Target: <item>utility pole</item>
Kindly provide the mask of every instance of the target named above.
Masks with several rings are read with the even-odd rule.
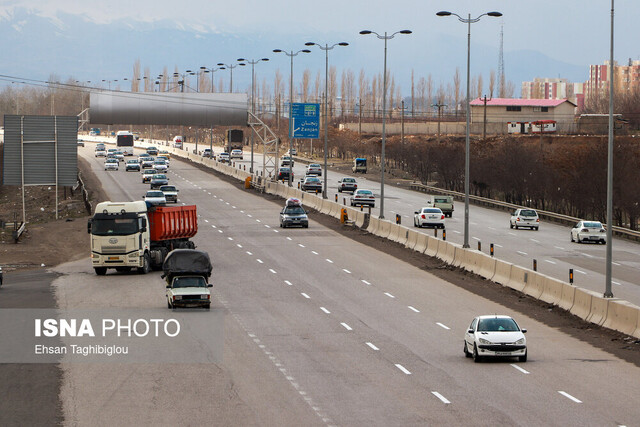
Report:
[[[361,136],[362,132],[362,119],[363,105],[364,105],[360,99],[359,108],[359,133]]]
[[[486,139],[486,135],[487,117],[487,97],[488,96],[484,95],[484,109],[483,128],[483,139]]]
[[[440,128],[441,122],[441,109],[447,105],[440,103],[440,101],[439,101],[435,104],[432,106],[438,108],[438,126],[437,130],[438,140],[440,140],[441,132],[441,126]]]

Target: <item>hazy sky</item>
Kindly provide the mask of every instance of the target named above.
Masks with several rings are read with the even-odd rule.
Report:
[[[122,20],[152,22],[166,20],[199,31],[214,31],[245,34],[260,33],[283,34],[283,46],[288,43],[287,36],[295,37],[290,43],[301,44],[299,39],[305,35],[314,36],[325,35],[343,39],[348,36],[356,39],[358,30],[369,29],[379,32],[393,32],[405,28],[413,30],[415,34],[403,42],[413,44],[418,49],[439,33],[465,38],[467,28],[454,17],[442,18],[434,16],[438,10],[448,10],[463,15],[471,13],[472,17],[496,9],[504,14],[503,18],[484,17],[480,22],[472,25],[472,38],[474,42],[497,47],[500,23],[504,23],[504,46],[506,51],[525,49],[541,50],[553,58],[575,64],[600,63],[609,57],[610,0],[538,0],[534,1],[512,0],[398,0],[392,1],[370,0],[333,0],[311,1],[272,0],[192,0],[185,2],[170,0],[84,0],[7,0],[0,2],[0,14],[10,14],[13,7],[27,8],[49,17],[55,17],[60,13],[79,14],[97,22],[124,21]],[[640,0],[617,0],[616,5],[616,60],[625,61],[629,58],[640,59],[640,46],[637,42],[637,19],[640,15]]]

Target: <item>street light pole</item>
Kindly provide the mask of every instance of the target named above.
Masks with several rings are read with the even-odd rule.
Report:
[[[234,65],[233,64],[229,65],[222,63],[221,63],[216,64],[219,66],[228,68],[230,71],[230,93],[233,93],[233,69],[239,66],[243,66],[246,64],[242,63]],[[221,69],[225,69],[223,68],[218,68]]]
[[[255,114],[255,78],[254,65],[262,61],[269,61],[268,57],[255,60],[249,60],[244,58],[240,58],[236,60],[240,62],[245,62],[251,64],[252,75],[251,96],[251,111],[254,116]],[[254,132],[252,128],[251,133],[251,156],[250,173],[253,173],[254,167]]]
[[[482,14],[477,17],[472,19],[470,13],[466,19],[455,13],[443,11],[436,13],[437,16],[448,16],[453,15],[457,17],[459,21],[468,24],[467,55],[467,66],[466,99],[466,125],[465,148],[465,201],[464,224],[464,241],[463,248],[470,248],[469,239],[469,191],[470,181],[469,177],[470,173],[470,86],[470,34],[471,24],[479,21],[481,17],[486,15],[494,17],[499,17],[503,14],[499,12],[490,12]]]
[[[382,132],[381,155],[381,182],[380,209],[379,218],[384,220],[384,193],[385,159],[386,131],[386,104],[387,82],[387,41],[393,38],[397,34],[411,34],[412,30],[405,30],[397,31],[389,36],[385,31],[384,36],[369,30],[364,30],[359,32],[362,35],[375,34],[380,39],[384,39],[384,61],[383,84],[383,94],[382,117]]]
[[[310,53],[311,51],[307,49],[303,49],[298,51],[294,53],[293,51],[289,52],[279,49],[274,49],[273,52],[276,53],[283,53],[290,57],[290,97],[289,120],[289,134],[290,150],[289,148],[290,157],[293,147],[293,139],[292,116],[293,92],[293,57],[297,56],[300,53]],[[288,185],[292,187],[292,179],[293,169],[292,162],[290,162],[290,172],[288,178]]]
[[[309,46],[317,45],[321,49],[325,51],[325,80],[324,119],[324,177],[323,198],[327,200],[327,183],[328,179],[327,174],[327,165],[328,143],[328,72],[328,51],[337,46],[348,46],[348,42],[342,42],[336,43],[329,47],[326,43],[324,47],[318,43],[308,42],[304,45]]]
[[[609,92],[608,145],[607,196],[607,218],[606,241],[606,280],[604,298],[613,298],[612,287],[612,264],[613,226],[613,158],[614,130],[613,112],[614,106],[614,75],[613,70],[614,62],[614,0],[611,0],[611,23],[610,46],[609,83]]]

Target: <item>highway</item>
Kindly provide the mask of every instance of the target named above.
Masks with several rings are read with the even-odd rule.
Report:
[[[138,424],[302,425],[636,425],[640,414],[636,399],[640,368],[503,306],[470,293],[423,270],[347,238],[311,220],[309,229],[278,229],[278,213],[283,201],[249,192],[174,158],[169,173],[171,182],[180,188],[180,203],[197,204],[200,217],[196,246],[209,252],[213,261],[214,309],[224,311],[224,361],[219,364],[64,364],[61,399],[67,424],[126,424],[135,419]],[[63,276],[54,282],[57,302],[60,309],[124,307],[165,310],[163,283],[158,272],[144,276],[111,272],[105,277],[94,276],[88,259],[58,267]],[[475,314],[499,313],[512,315],[528,330],[529,362],[499,361],[476,364],[462,355],[463,334]],[[568,233],[554,233],[551,225],[543,224],[539,232],[522,231],[511,237],[508,229],[485,234],[475,233],[487,222],[505,214],[473,207],[474,236],[483,239],[491,235],[505,239],[501,252],[522,241],[528,242],[525,251],[533,252],[531,238],[564,247],[554,260],[569,253]],[[146,191],[138,172],[103,172],[103,160],[93,158],[93,143],[78,151],[90,162],[112,201],[136,200]],[[400,196],[403,206],[419,206],[425,195]],[[454,231],[461,221],[460,206],[447,227]],[[402,211],[392,203],[399,189],[390,192],[388,209]],[[603,247],[578,247],[586,253],[603,252]],[[403,208],[405,219],[413,208]]]

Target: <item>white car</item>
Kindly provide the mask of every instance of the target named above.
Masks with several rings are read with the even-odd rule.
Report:
[[[243,160],[243,151],[239,149],[233,149],[230,154],[230,158],[233,159],[235,158]]]
[[[104,168],[105,171],[109,170],[113,170],[117,171],[119,168],[119,163],[117,159],[113,158],[109,158],[105,161]]]
[[[223,152],[218,155],[218,161],[222,163],[229,163],[229,159],[230,159],[229,153]]]
[[[162,191],[165,197],[167,203],[171,202],[176,203],[178,202],[178,193],[179,191],[175,186],[171,185],[164,185],[160,187],[160,191]]]
[[[483,357],[518,357],[520,362],[527,362],[527,347],[525,335],[527,329],[521,329],[514,319],[509,316],[501,315],[485,315],[474,318],[465,334],[464,343],[464,353],[466,357],[472,357],[475,362],[480,362]]]
[[[583,243],[589,241],[599,243],[606,244],[606,230],[600,221],[587,221],[581,220],[571,229],[571,242]]]
[[[166,204],[166,200],[165,196],[163,192],[159,190],[150,190],[146,192],[146,193],[143,197],[144,201],[153,205],[162,205]]]
[[[369,190],[363,189],[359,189],[354,191],[353,195],[351,196],[350,201],[351,206],[364,205],[368,205],[375,208],[375,198],[373,192]]]
[[[121,151],[118,151],[114,152],[115,155],[119,162],[120,161],[124,161],[124,153]]]
[[[162,160],[155,160],[153,163],[152,167],[159,173],[166,172],[168,168],[168,165],[166,161]]]
[[[540,221],[539,222],[539,217],[536,211],[532,209],[516,209],[512,214],[510,220],[510,228],[514,228],[517,229],[521,227],[527,227],[533,230],[538,230]]]
[[[424,207],[417,211],[414,212],[414,227],[431,227],[445,229],[445,216],[441,209],[437,208],[429,207]]]
[[[107,152],[103,149],[104,150],[96,150],[95,153],[95,157],[105,157],[107,156]]]
[[[194,276],[180,276],[173,278],[172,283],[166,286],[166,295],[168,308],[185,307],[198,307],[210,308],[211,300],[211,294],[209,288],[213,286],[207,283],[205,277],[193,275]]]
[[[307,167],[306,174],[309,175],[316,175],[321,176],[322,174],[322,168],[320,164],[309,164]]]

